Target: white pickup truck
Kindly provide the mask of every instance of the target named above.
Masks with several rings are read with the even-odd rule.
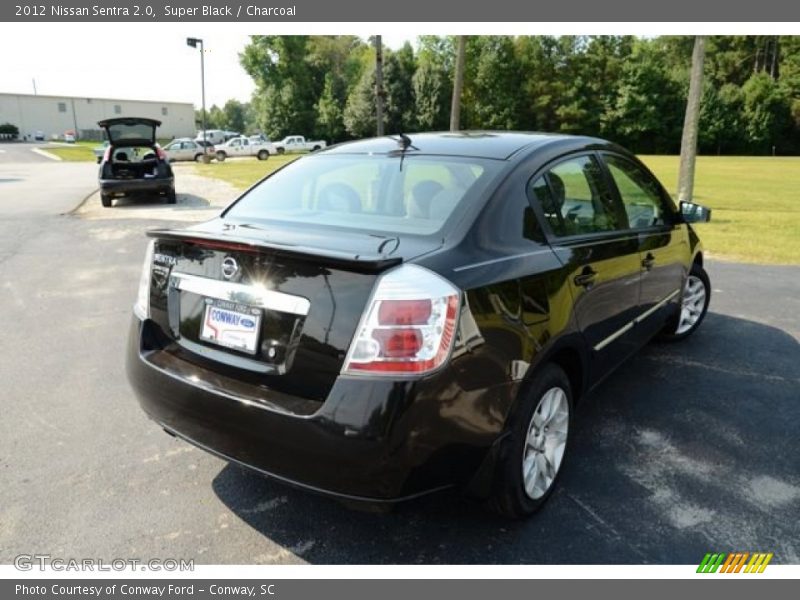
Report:
[[[325,141],[319,140],[311,141],[306,139],[302,136],[287,136],[283,140],[273,143],[279,155],[280,154],[295,152],[313,152],[325,148],[327,144]]]
[[[215,146],[216,150],[215,155],[218,161],[223,162],[227,157],[254,156],[261,160],[267,160],[271,154],[278,153],[274,144],[268,141],[263,141],[251,139],[244,136],[240,136],[232,138],[223,144]]]

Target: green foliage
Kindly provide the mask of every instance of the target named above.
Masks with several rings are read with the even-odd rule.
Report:
[[[386,133],[392,133],[416,131],[417,123],[415,104],[415,94],[413,84],[416,67],[414,52],[410,44],[406,43],[398,52],[389,52],[386,56],[384,62],[384,87],[386,103]]]
[[[607,137],[640,152],[661,153],[678,151],[683,123],[693,42],[692,36],[664,36],[646,39],[629,36],[468,36],[461,120],[464,128],[540,130]],[[375,134],[375,53],[371,43],[353,36],[254,36],[241,55],[241,62],[258,88],[249,106],[244,106],[245,124],[254,123],[274,138],[296,133],[333,142]],[[800,36],[711,36],[707,44],[704,94],[701,109],[699,145],[703,153],[772,153],[800,153]],[[387,133],[448,129],[455,57],[455,36],[419,36],[416,53],[409,44],[395,51],[384,49],[385,128]],[[236,106],[210,109],[208,126],[236,123],[242,123]]]
[[[0,134],[10,135],[15,136],[19,136],[19,130],[17,126],[13,124],[9,123],[0,124]]]
[[[376,135],[375,69],[373,66],[364,70],[358,82],[350,92],[344,110],[343,119],[347,132],[352,136],[358,138]]]

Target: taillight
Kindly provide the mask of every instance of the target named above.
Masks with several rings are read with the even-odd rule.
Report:
[[[111,157],[111,153],[112,149],[109,145],[105,150],[104,152],[103,161],[109,161]]]
[[[155,241],[151,240],[148,244],[140,277],[138,292],[136,301],[133,308],[134,313],[142,320],[149,318],[149,308],[151,273],[154,251],[154,245]]]
[[[422,375],[439,368],[449,357],[455,336],[460,296],[460,291],[448,281],[425,268],[415,265],[403,265],[379,277],[373,295],[352,342],[342,370],[343,374],[402,375]]]
[[[156,150],[157,157],[162,160],[166,160],[167,156],[165,152],[160,146],[156,146],[155,150]]]

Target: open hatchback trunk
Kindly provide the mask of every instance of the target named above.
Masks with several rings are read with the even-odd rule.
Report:
[[[160,121],[154,119],[134,117],[126,117],[122,118],[115,118],[103,120],[98,122],[98,126],[104,129],[109,140],[112,146],[119,147],[154,146],[156,142],[156,129],[161,125]]]

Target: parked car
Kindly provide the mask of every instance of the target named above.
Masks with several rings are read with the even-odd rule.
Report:
[[[248,138],[244,136],[240,136],[229,140],[223,144],[216,146],[216,150],[215,155],[218,161],[223,162],[227,157],[250,156],[254,156],[261,160],[267,160],[271,154],[276,154],[276,147],[270,142],[257,141],[253,142]]]
[[[45,135],[43,131],[36,131],[34,134],[34,140],[37,141],[45,141]]]
[[[297,152],[312,152],[320,150],[326,147],[327,143],[321,140],[308,141],[302,136],[287,136],[282,140],[274,144],[278,154]]]
[[[202,142],[198,142],[190,139],[176,139],[164,147],[164,151],[170,161],[182,161],[182,160],[199,162],[203,160],[204,152]],[[214,146],[207,142],[207,148],[205,153],[212,157],[214,156],[215,150]]]
[[[76,139],[76,136],[74,132],[66,132],[64,135],[64,141],[67,143],[75,143]]]
[[[296,486],[350,501],[395,502],[457,485],[512,518],[530,515],[550,496],[570,449],[574,412],[588,393],[626,358],[655,335],[678,341],[691,335],[704,320],[711,292],[702,247],[691,222],[709,220],[709,209],[684,202],[679,207],[638,158],[617,145],[595,138],[532,134],[467,132],[378,138],[342,144],[291,163],[256,184],[215,219],[184,230],[151,231],[128,343],[127,374],[147,415],[168,432],[221,457]],[[603,477],[604,464],[596,464],[596,477]]]
[[[217,130],[214,129],[205,131],[205,138],[202,130],[198,132],[195,137],[195,141],[201,142],[202,141],[215,145],[219,144],[223,144],[227,139],[225,136],[226,132],[222,130]]]
[[[271,143],[271,141],[266,135],[262,134],[257,134],[248,136],[251,143]]]
[[[161,125],[160,121],[147,118],[126,117],[109,119],[98,122],[98,126],[105,130],[109,145],[100,164],[99,175],[99,183],[103,207],[111,207],[113,198],[120,195],[130,196],[135,194],[162,195],[166,198],[167,203],[174,204],[176,200],[174,176],[166,155],[156,142],[156,129]]]

